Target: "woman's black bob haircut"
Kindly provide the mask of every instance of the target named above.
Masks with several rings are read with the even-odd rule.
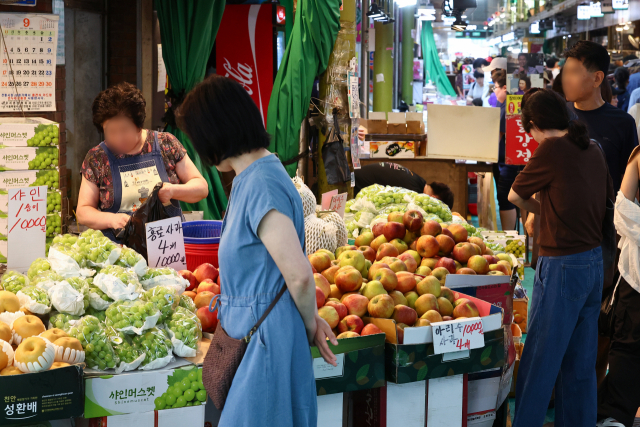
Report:
[[[219,165],[223,160],[235,157],[263,148],[268,148],[270,144],[270,138],[264,127],[262,116],[253,100],[240,84],[229,78],[214,74],[208,77],[192,89],[187,95],[176,113],[177,126],[188,135],[202,161],[208,165]]]

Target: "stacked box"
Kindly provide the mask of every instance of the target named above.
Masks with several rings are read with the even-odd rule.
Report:
[[[55,146],[59,145],[59,124],[55,122],[42,118],[35,117],[31,118],[5,118],[0,118],[0,146],[5,147],[32,147]]]
[[[47,193],[47,214],[62,213],[62,193],[58,190],[54,190]],[[8,214],[8,200],[9,202],[8,194],[0,194],[0,218],[5,218]],[[0,232],[2,232],[2,228],[0,225]]]
[[[21,170],[0,172],[0,195],[4,194],[8,194],[8,190],[14,188],[21,188],[33,186],[47,185],[49,191],[60,189],[59,178],[59,171],[57,167],[50,170]]]
[[[58,166],[59,152],[57,147],[6,147],[0,149],[0,171],[25,170],[50,169],[54,169]]]

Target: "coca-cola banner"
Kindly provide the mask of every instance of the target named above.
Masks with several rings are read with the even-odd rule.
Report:
[[[246,90],[259,108],[265,125],[269,101],[273,87],[274,77],[274,50],[273,5],[268,3],[261,5],[226,5],[216,40],[216,66],[217,74],[231,78],[239,82]]]

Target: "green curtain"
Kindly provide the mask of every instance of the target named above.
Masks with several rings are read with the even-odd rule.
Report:
[[[205,77],[206,65],[211,53],[224,10],[225,0],[192,1],[188,0],[156,0],[155,5],[159,21],[162,43],[162,54],[173,93],[180,99]],[[188,154],[209,184],[209,196],[200,202],[193,204],[181,203],[183,210],[204,211],[204,219],[220,219],[227,206],[227,199],[217,170],[204,165],[186,134],[176,127],[174,123],[169,123],[166,130],[176,136],[186,148]]]
[[[299,135],[301,123],[308,111],[314,79],[326,69],[340,26],[340,0],[300,0],[292,32],[280,67],[277,74],[269,104],[267,120],[267,130],[272,137],[270,151],[277,152],[282,162],[293,158],[299,154]],[[294,176],[298,162],[285,166],[290,176]]]
[[[421,43],[424,63],[425,82],[431,79],[439,92],[444,95],[449,95],[455,97],[456,93],[448,79],[445,71],[439,59],[433,33],[432,26],[430,21],[422,21]]]

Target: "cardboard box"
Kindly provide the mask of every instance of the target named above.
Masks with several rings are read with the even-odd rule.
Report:
[[[519,263],[523,264],[526,262],[525,253],[526,236],[522,235],[518,235],[518,231],[492,232],[483,231],[481,233],[486,242],[501,244],[505,249],[505,253],[510,253],[515,255],[515,251],[511,250],[507,247],[511,244],[519,249],[519,255],[515,256]]]
[[[447,275],[445,281],[445,286],[453,290],[472,296],[501,308],[504,310],[503,325],[509,325],[512,323],[513,303],[513,290],[515,285],[510,276],[461,275]]]
[[[423,117],[423,112],[407,112],[406,115],[407,134],[425,134],[425,129]]]
[[[82,416],[84,404],[84,395],[83,372],[82,367],[75,365],[67,367],[35,373],[24,374],[15,376],[0,376],[0,404],[2,408],[0,415],[0,425],[29,422],[35,423],[43,421],[61,419]]]
[[[368,128],[368,134],[386,134],[388,133],[386,113],[382,112],[370,112],[367,122]]]
[[[21,170],[50,169],[57,167],[59,154],[58,147],[47,147],[0,147],[0,171]],[[40,167],[34,167],[32,163],[38,155],[43,155],[53,162],[48,165],[40,163]]]
[[[370,158],[415,158],[416,154],[416,147],[419,141],[373,141],[369,143],[370,145]]]
[[[0,194],[8,193],[8,189],[13,188],[20,188],[32,186],[36,186],[36,180],[39,178],[48,178],[41,184],[44,185],[47,181],[51,181],[51,185],[48,190],[60,189],[59,181],[59,170],[56,168],[51,170],[32,170],[8,171],[0,172]],[[57,181],[53,178],[58,178]]]
[[[330,348],[337,357],[337,367],[328,364],[321,358],[317,347],[312,347],[313,364],[318,396],[329,394],[340,393],[348,391],[363,390],[385,386],[385,335],[378,334],[362,337],[340,339],[338,347],[330,344]]]
[[[526,295],[525,298],[513,299],[513,307],[514,317],[513,321],[518,325],[523,333],[527,333],[528,319],[528,308],[529,300]]]
[[[76,427],[129,427],[133,426],[140,427],[164,427],[187,426],[205,426],[205,405],[199,405],[201,406],[177,408],[168,410],[144,412],[110,416],[96,418],[76,420]]]
[[[179,358],[165,368],[153,371],[137,371],[127,372],[117,375],[101,375],[95,371],[88,370],[85,380],[85,401],[84,418],[107,417],[113,415],[131,414],[136,413],[152,412],[156,409],[154,400],[167,391],[168,387],[182,380],[194,369],[201,369]]]
[[[60,190],[55,190],[47,192],[47,206],[51,205],[52,210],[49,214],[57,213],[61,213],[63,204],[62,195]],[[0,194],[0,233],[7,234],[2,231],[6,229],[2,221],[4,219],[6,224],[8,212],[8,205],[9,199],[8,194]],[[60,200],[59,205],[56,201]]]
[[[14,118],[2,117],[0,120],[0,146],[13,147],[19,147],[36,146],[35,142],[33,139],[36,135],[43,136],[47,129],[54,125],[57,129],[55,132],[59,135],[59,124],[55,122],[39,117],[21,118]],[[58,138],[52,139],[49,145],[58,145]]]
[[[348,393],[338,393],[333,394],[317,396],[318,415],[317,426],[320,427],[327,427],[342,426],[343,424],[345,405],[345,398]]]
[[[407,132],[406,118],[405,113],[394,113],[390,112],[388,115],[387,134],[406,134]]]

